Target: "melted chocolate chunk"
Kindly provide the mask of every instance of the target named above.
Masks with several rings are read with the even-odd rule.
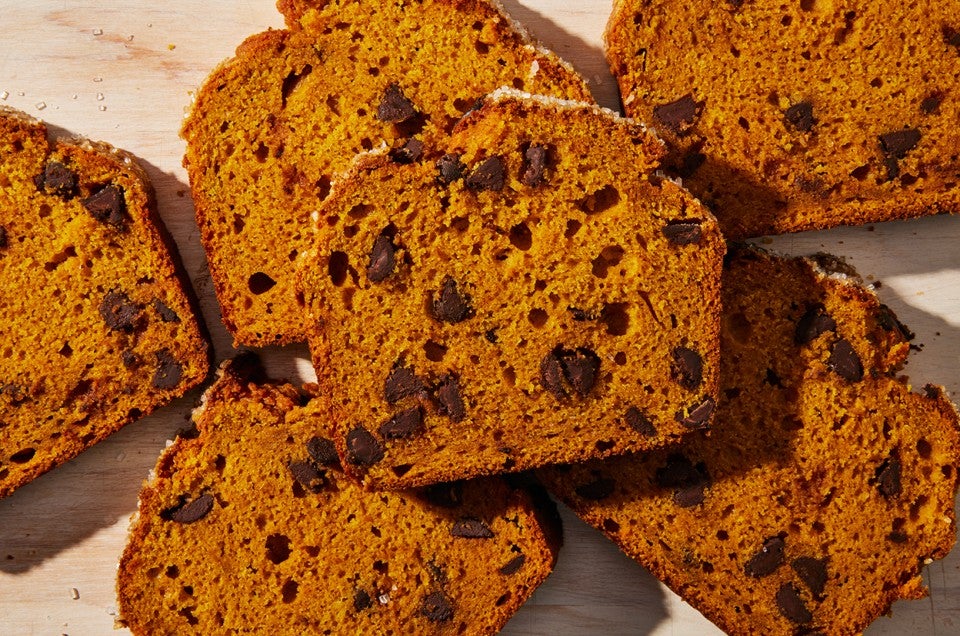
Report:
[[[138,368],[142,363],[142,359],[136,353],[129,351],[122,351],[121,356],[122,362],[125,368],[132,369]]]
[[[813,106],[811,102],[801,102],[787,108],[784,114],[785,120],[789,124],[795,129],[804,132],[809,132],[818,121],[813,115]]]
[[[396,439],[409,437],[423,431],[423,414],[421,408],[417,406],[397,413],[386,422],[380,426],[379,431],[380,435],[386,439]]]
[[[385,233],[381,233],[374,242],[370,255],[370,260],[367,270],[368,279],[373,282],[381,282],[390,276],[393,272],[396,264],[395,260],[396,248],[393,243],[392,238]]]
[[[417,376],[411,367],[404,366],[399,360],[391,371],[385,383],[384,396],[388,403],[393,404],[406,397],[418,394],[426,390],[423,380]]]
[[[901,160],[905,155],[919,143],[921,136],[920,130],[909,128],[883,134],[879,137],[881,146],[885,153],[890,156]]]
[[[432,303],[432,313],[437,320],[453,324],[461,322],[471,317],[473,313],[470,296],[459,291],[457,282],[449,276],[444,279],[439,291],[434,297]]]
[[[157,366],[152,381],[152,386],[157,389],[162,390],[169,390],[174,388],[179,385],[182,377],[183,368],[180,362],[176,360],[168,350],[164,349],[155,353]]]
[[[466,167],[460,160],[460,155],[451,153],[442,156],[436,163],[438,174],[436,179],[439,184],[448,185],[462,178],[466,171]]]
[[[944,25],[942,29],[944,40],[948,45],[956,47],[960,50],[960,31],[948,25]]]
[[[464,518],[456,521],[450,529],[450,535],[463,538],[492,538],[494,534],[487,524],[481,520],[473,518]]]
[[[568,396],[564,383],[571,387],[575,393],[581,397],[586,397],[595,384],[600,369],[600,358],[592,350],[582,347],[572,350],[557,346],[542,359],[540,366],[541,384],[558,399]]]
[[[717,405],[711,397],[705,397],[701,403],[691,407],[685,416],[682,411],[677,411],[676,420],[688,428],[708,428],[710,425],[710,417]]]
[[[674,133],[682,136],[692,126],[703,107],[704,102],[697,102],[693,99],[692,94],[688,94],[675,101],[657,106],[653,108],[653,115],[656,121]]]
[[[816,597],[822,597],[827,581],[827,575],[826,558],[820,559],[809,557],[800,557],[793,560],[790,565],[797,574],[801,580]]]
[[[82,200],[81,203],[91,216],[99,222],[111,225],[118,229],[123,227],[127,222],[126,207],[123,190],[115,185],[107,185],[96,193]]]
[[[355,426],[347,435],[346,441],[347,449],[347,460],[352,464],[360,466],[371,466],[383,460],[384,456],[384,450],[381,444],[371,433],[361,426]]]
[[[411,138],[402,147],[393,149],[390,153],[391,159],[398,164],[410,164],[419,160],[423,153],[424,146],[423,142],[415,138]]]
[[[668,222],[662,229],[663,235],[672,243],[679,245],[698,244],[702,238],[701,220],[677,220]]]
[[[616,484],[613,479],[602,477],[597,477],[593,480],[575,487],[575,493],[583,499],[594,501],[599,501],[608,497],[614,492]]]
[[[776,604],[782,615],[794,623],[801,624],[809,623],[813,620],[813,616],[803,603],[799,591],[793,583],[786,583],[780,587],[776,595]]]
[[[757,578],[763,577],[773,573],[783,564],[785,543],[781,537],[775,536],[765,540],[760,550],[752,556],[745,566],[745,573],[749,576]]]
[[[539,144],[531,144],[524,154],[524,170],[521,176],[520,180],[522,184],[532,187],[536,187],[544,183],[545,170],[547,155],[547,147]]]
[[[860,382],[863,378],[864,370],[860,357],[847,339],[841,339],[833,345],[828,361],[828,367],[849,382]]]
[[[687,458],[680,454],[671,454],[667,459],[666,464],[657,470],[655,476],[656,482],[660,487],[674,490],[673,499],[676,504],[682,507],[692,507],[701,504],[705,497],[705,490],[711,485],[712,481],[705,464],[701,462],[695,465]]]
[[[307,490],[314,493],[319,493],[327,483],[326,476],[321,472],[317,468],[312,462],[293,462],[288,465],[289,469],[294,478]]]
[[[8,234],[6,228],[0,225],[0,249],[6,248],[8,245]]]
[[[38,187],[48,194],[58,196],[66,199],[70,199],[76,194],[77,184],[77,179],[75,174],[61,162],[55,161],[51,161],[45,166],[44,173],[36,179]]]
[[[465,184],[468,188],[474,191],[499,191],[505,186],[506,170],[504,159],[499,156],[494,156],[487,159],[476,168],[470,175],[466,177]]]
[[[515,557],[499,568],[498,572],[503,575],[509,576],[518,572],[525,562],[525,554],[520,554]]]
[[[324,437],[314,436],[306,444],[306,450],[312,459],[322,466],[339,466],[339,458],[333,441]]]
[[[797,322],[794,339],[796,344],[801,345],[808,344],[825,332],[836,330],[836,323],[832,317],[828,314],[822,305],[817,304],[809,309]]]
[[[671,373],[674,380],[678,382],[681,386],[689,390],[693,390],[700,386],[702,381],[703,363],[701,355],[697,352],[691,349],[684,347],[678,347],[673,350],[672,354],[673,362],[671,366]]]
[[[446,622],[452,619],[454,615],[454,610],[448,599],[444,596],[442,592],[433,592],[424,599],[420,607],[420,614],[424,616],[430,621],[439,623]]]
[[[416,107],[405,95],[402,89],[396,83],[392,83],[387,88],[381,102],[378,107],[376,116],[378,120],[391,123],[400,123],[408,120],[414,117],[417,113]]]
[[[109,329],[116,331],[130,332],[134,331],[141,308],[129,298],[124,292],[111,290],[104,297],[99,307],[99,313]]]
[[[902,468],[901,462],[895,457],[891,456],[883,462],[877,470],[875,475],[878,488],[881,493],[885,498],[889,499],[898,497],[902,492],[902,484],[901,480]]]
[[[937,112],[945,97],[943,93],[939,92],[935,92],[923,99],[920,105],[921,113],[928,115],[933,114]]]
[[[373,604],[372,598],[367,591],[361,589],[357,589],[354,595],[353,604],[355,611],[359,612],[370,608]]]
[[[881,304],[876,315],[877,323],[886,331],[897,331],[903,339],[909,341],[914,339],[916,334],[900,321],[894,312],[886,304]]]
[[[461,394],[458,377],[453,374],[447,374],[441,378],[440,383],[436,390],[436,396],[439,403],[438,414],[447,416],[454,422],[461,422],[465,417],[465,406]]]
[[[648,417],[637,407],[632,406],[626,411],[625,418],[626,423],[633,429],[645,437],[655,437],[657,433],[656,429]]]
[[[162,321],[166,323],[179,323],[180,319],[176,312],[170,308],[159,299],[154,299],[152,303],[153,308],[159,315]]]
[[[161,513],[161,517],[174,522],[184,524],[188,524],[193,523],[203,518],[212,511],[214,504],[214,498],[211,494],[207,493],[189,502],[183,501],[178,505],[168,509]]]

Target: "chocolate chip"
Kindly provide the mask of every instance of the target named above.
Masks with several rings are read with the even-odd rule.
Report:
[[[795,129],[804,132],[809,132],[818,121],[813,115],[813,106],[811,102],[801,102],[788,107],[784,113],[785,121]]]
[[[498,572],[503,575],[509,576],[518,572],[525,562],[525,554],[520,554],[515,557],[499,568]]]
[[[581,397],[585,397],[594,386],[600,368],[600,358],[592,350],[582,347],[575,350],[570,350],[558,345],[543,358],[540,365],[541,382],[545,389],[559,399],[566,397],[567,392],[564,386],[565,381]]]
[[[129,351],[122,351],[121,356],[122,362],[125,368],[130,369],[138,368],[142,363],[142,359],[136,353]]]
[[[367,270],[368,279],[373,282],[381,282],[387,278],[394,271],[396,248],[393,243],[392,238],[385,233],[381,233],[374,242],[370,255],[370,260]]]
[[[442,282],[441,288],[432,300],[432,314],[437,320],[453,324],[461,322],[469,318],[473,315],[470,296],[459,291],[457,282],[448,275]]]
[[[410,164],[419,160],[423,153],[424,146],[423,142],[415,138],[411,138],[402,147],[393,149],[390,153],[391,159],[398,164]]]
[[[188,502],[183,502],[178,505],[168,509],[161,513],[161,517],[182,524],[189,524],[198,521],[212,511],[214,504],[214,497],[208,493]]]
[[[448,599],[444,596],[442,592],[433,592],[426,597],[422,603],[420,609],[420,614],[424,616],[432,622],[446,622],[452,619],[454,615],[454,611]]]
[[[8,245],[8,234],[6,228],[0,225],[0,249],[6,248]]]
[[[168,323],[179,323],[180,319],[176,312],[170,308],[159,299],[154,299],[152,303],[153,308],[159,315],[162,321]]]
[[[786,583],[780,587],[776,595],[776,604],[782,615],[793,622],[799,624],[803,624],[811,622],[813,617],[802,601],[799,591],[793,583]]]
[[[167,390],[175,388],[181,382],[183,368],[181,364],[174,358],[168,350],[164,349],[155,353],[157,366],[152,381],[152,386],[157,389],[162,390]]]
[[[885,498],[889,499],[898,497],[902,492],[902,485],[901,481],[902,467],[901,462],[895,457],[888,457],[880,466],[875,473],[878,489]]]
[[[833,345],[828,361],[828,367],[849,382],[858,382],[862,380],[864,372],[861,360],[859,356],[847,339],[840,339]]]
[[[398,361],[386,379],[384,391],[384,397],[388,403],[393,404],[406,397],[418,394],[425,390],[425,386],[422,379],[417,376],[412,368],[403,365],[402,362]]]
[[[920,130],[909,128],[883,134],[879,137],[881,146],[887,155],[900,159],[905,157],[906,153],[915,147],[920,140],[921,136]]]
[[[524,170],[521,176],[520,180],[522,184],[532,187],[536,187],[544,183],[544,178],[547,155],[547,147],[539,144],[531,144],[524,153]]]
[[[90,214],[97,221],[111,225],[117,228],[122,228],[127,221],[126,212],[126,207],[123,190],[115,185],[108,185],[96,193],[82,200],[82,205]]]
[[[307,490],[314,493],[319,493],[327,483],[326,476],[322,473],[310,462],[291,462],[288,467],[294,478]]]
[[[826,559],[819,559],[811,557],[800,557],[791,561],[791,566],[801,580],[810,590],[815,596],[820,597],[824,591],[827,579]]]
[[[378,120],[391,123],[400,123],[408,120],[414,117],[417,113],[415,106],[405,95],[402,89],[396,83],[392,83],[387,88],[381,102],[378,107],[376,116]]]
[[[691,349],[684,347],[677,347],[673,349],[672,355],[673,361],[671,365],[671,373],[674,380],[678,382],[681,386],[689,390],[693,390],[700,386],[702,381],[703,363],[701,355],[697,352]]]
[[[458,377],[453,374],[447,374],[441,378],[439,386],[437,387],[436,394],[439,403],[438,414],[447,416],[454,422],[461,422],[465,417],[465,406],[461,394]]]
[[[498,335],[497,337],[496,329],[488,329],[484,334],[485,339],[492,344],[497,344],[498,340]]]
[[[99,307],[99,313],[109,329],[116,331],[133,332],[140,312],[139,306],[131,301],[127,294],[121,291],[110,290],[103,298]]]
[[[626,424],[645,437],[655,437],[657,433],[656,429],[648,417],[637,407],[631,406],[626,410],[625,418]]]
[[[381,461],[384,457],[384,450],[381,444],[371,433],[361,426],[355,426],[347,435],[346,441],[347,449],[347,460],[352,464],[362,466],[371,466]]]
[[[77,182],[76,175],[68,168],[63,163],[55,161],[50,161],[45,167],[43,175],[37,179],[38,185],[45,193],[68,199],[72,198],[76,193]]]
[[[433,505],[448,509],[458,508],[463,502],[463,486],[462,482],[451,482],[428,486],[421,489],[421,493],[426,500]]]
[[[701,221],[697,220],[677,220],[670,221],[662,229],[663,235],[671,242],[677,245],[681,245],[696,244],[700,242],[702,235]]]
[[[784,554],[785,542],[781,537],[775,536],[765,540],[760,550],[752,556],[745,566],[744,570],[747,575],[752,577],[759,578],[771,574],[777,570],[784,561]]]
[[[355,591],[353,602],[354,609],[358,612],[368,609],[373,606],[372,598],[367,591],[359,589]]]
[[[886,304],[881,304],[878,309],[876,316],[877,321],[880,327],[889,332],[893,331],[897,331],[903,339],[909,341],[914,339],[916,334],[900,321],[894,312]]]
[[[499,191],[505,186],[506,170],[505,163],[503,158],[499,156],[494,156],[487,159],[468,176],[466,177],[465,184],[469,189],[476,191],[481,191],[485,190],[494,191]]]
[[[920,105],[921,113],[928,115],[933,114],[938,110],[944,99],[944,94],[939,92],[935,92],[923,99]]]
[[[322,466],[334,466],[339,465],[339,458],[333,441],[324,437],[314,436],[306,444],[306,450],[313,460]]]
[[[408,437],[423,431],[423,414],[421,408],[418,406],[401,411],[392,416],[390,419],[380,426],[379,431],[380,435],[386,439],[396,439]]]
[[[693,99],[692,94],[688,94],[675,101],[657,106],[653,108],[653,116],[658,122],[677,135],[685,134],[703,108],[704,102],[697,102]]]
[[[594,501],[602,500],[608,497],[614,492],[616,483],[612,479],[603,477],[597,477],[591,481],[580,485],[575,488],[575,493],[583,499]]]
[[[448,185],[462,178],[466,170],[466,166],[460,161],[460,154],[449,153],[442,156],[436,163],[438,174],[436,179],[439,184]]]
[[[809,308],[797,323],[794,338],[796,344],[801,345],[810,343],[822,334],[826,332],[836,330],[836,323],[832,317],[827,313],[823,305],[818,304]]]
[[[710,419],[715,409],[715,403],[712,398],[707,397],[699,404],[689,409],[685,416],[682,410],[676,414],[676,420],[686,427],[696,429],[701,429],[708,428]]]
[[[692,507],[700,504],[705,498],[705,489],[713,483],[705,464],[701,462],[695,465],[687,458],[680,454],[671,454],[667,459],[666,464],[657,470],[655,474],[656,483],[661,487],[674,490],[673,499],[676,504],[682,507]]]
[[[463,538],[492,538],[494,534],[487,524],[481,520],[473,518],[464,518],[456,521],[450,529],[450,535]]]

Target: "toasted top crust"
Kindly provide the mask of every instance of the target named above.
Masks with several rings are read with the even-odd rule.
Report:
[[[235,364],[227,364],[194,416],[197,428],[192,436],[178,438],[160,457],[153,477],[141,492],[140,505],[117,575],[121,621],[135,634],[205,634],[242,631],[277,634],[361,633],[490,634],[497,632],[551,570],[559,545],[527,492],[495,479],[446,485],[432,490],[383,494],[364,491],[343,475],[329,446],[330,424],[321,395],[308,399],[290,385],[252,378]]]
[[[154,208],[153,193],[145,173],[130,154],[90,140],[60,140],[51,146],[43,123],[7,108],[0,110],[0,266],[4,272],[0,303],[7,335],[0,359],[0,497],[27,482],[204,380],[208,369],[208,346],[173,246]]]
[[[864,223],[960,210],[960,128],[960,24],[953,3],[935,0],[907,3],[891,1],[849,2],[751,0],[732,2],[661,0],[618,0],[606,31],[607,58],[619,83],[626,113],[655,125],[672,147],[666,167],[715,212],[728,239]]]
[[[293,261],[312,244],[310,216],[328,194],[332,179],[348,166],[356,153],[382,146],[401,147],[412,138],[423,144],[420,151],[428,155],[477,99],[504,84],[536,92],[590,101],[585,82],[567,65],[515,29],[509,19],[486,0],[436,0],[389,2],[378,0],[344,0],[340,2],[281,3],[292,29],[266,32],[251,37],[238,48],[236,56],[214,71],[201,89],[182,133],[189,146],[184,161],[190,176],[197,217],[226,326],[237,342],[256,346],[300,341],[305,337],[292,289]]]
[[[338,443],[348,471],[379,488],[395,488],[647,449],[671,442],[693,427],[707,426],[716,390],[719,318],[719,274],[725,246],[713,217],[682,188],[652,176],[664,147],[642,125],[591,105],[498,91],[458,124],[441,160],[401,165],[390,152],[367,156],[342,180],[320,210],[316,249],[301,261],[299,281],[318,381],[332,396]],[[361,438],[370,452],[357,454]]]
[[[858,634],[900,598],[918,598],[925,593],[920,574],[923,564],[946,555],[955,541],[954,505],[960,456],[960,426],[956,410],[939,387],[928,386],[920,395],[896,374],[906,360],[911,334],[877,298],[848,273],[824,272],[836,259],[781,259],[752,249],[735,251],[724,273],[721,386],[715,426],[709,438],[690,436],[678,447],[646,455],[541,471],[548,488],[729,634]]]

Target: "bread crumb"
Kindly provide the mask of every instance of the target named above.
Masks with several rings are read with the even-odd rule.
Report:
[[[78,589],[74,587],[75,588],[71,588],[70,592],[72,600],[77,600],[81,597],[80,596]]]

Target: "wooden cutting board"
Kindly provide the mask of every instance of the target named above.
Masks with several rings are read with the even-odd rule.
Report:
[[[178,130],[193,91],[214,66],[248,35],[283,24],[270,0],[196,0],[0,1],[0,102],[46,120],[58,132],[105,140],[138,155],[156,186],[161,214],[176,240],[199,295],[219,360],[231,355],[230,338],[220,324],[218,310],[193,219]],[[116,611],[113,577],[140,485],[166,443],[187,421],[198,396],[196,392],[139,422],[0,502],[0,635],[111,635]],[[907,368],[917,386],[929,381],[944,383],[952,394],[960,396],[960,218],[943,217],[782,237],[770,243],[779,250],[798,254],[826,250],[843,255],[879,288],[880,295],[917,334],[923,347]],[[566,542],[556,571],[503,632],[508,635],[659,634],[681,636],[720,633],[707,621],[565,509]],[[612,0],[505,0],[506,9],[587,77],[601,104],[617,109],[617,90],[603,59],[601,37]],[[879,619],[868,634],[960,634],[960,549],[926,569],[925,577],[932,591],[929,600],[896,603],[892,619]],[[273,376],[306,381],[313,377],[305,347],[268,350],[264,357]]]

